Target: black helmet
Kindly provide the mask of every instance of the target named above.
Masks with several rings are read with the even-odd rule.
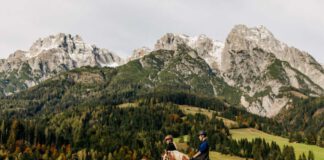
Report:
[[[202,131],[199,132],[199,135],[202,135],[207,136],[207,132],[202,130]]]

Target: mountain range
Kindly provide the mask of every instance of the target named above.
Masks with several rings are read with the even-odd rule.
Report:
[[[263,116],[272,117],[277,115],[282,109],[291,107],[292,96],[302,97],[300,98],[324,96],[324,67],[309,54],[296,48],[291,47],[275,38],[273,34],[263,26],[259,26],[250,28],[244,25],[235,25],[224,42],[214,40],[204,35],[193,37],[182,34],[167,33],[158,40],[153,48],[145,47],[135,49],[132,55],[127,59],[123,59],[116,54],[106,49],[102,49],[84,42],[81,37],[62,33],[37,40],[27,52],[19,50],[12,54],[6,59],[0,59],[0,96],[8,97],[27,93],[19,93],[27,89],[30,93],[43,92],[42,87],[48,83],[57,83],[67,79],[75,83],[104,85],[107,90],[95,92],[102,96],[108,93],[119,92],[125,94],[143,94],[163,90],[163,91],[174,90],[193,93],[221,99],[229,105],[235,104],[245,108],[249,112]],[[67,71],[86,66],[103,68],[108,67],[106,71],[81,72],[70,72],[62,74]],[[80,92],[79,98],[89,94],[88,91]],[[42,102],[43,106],[48,106],[50,102]]]

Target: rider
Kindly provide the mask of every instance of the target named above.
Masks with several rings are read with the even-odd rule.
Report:
[[[175,144],[173,142],[173,136],[171,135],[167,135],[164,140],[165,141],[167,146],[166,145],[165,153],[167,154],[164,154],[163,159],[167,159],[166,157],[168,156],[169,152],[169,151],[173,151],[177,150]]]
[[[207,135],[206,131],[200,131],[199,134],[199,139],[201,142],[199,146],[198,152],[190,159],[192,160],[209,160],[209,147],[207,139]]]
[[[167,144],[166,151],[173,151],[177,150],[175,144],[173,142],[173,136],[171,135],[167,135],[164,140],[165,140],[166,144]]]

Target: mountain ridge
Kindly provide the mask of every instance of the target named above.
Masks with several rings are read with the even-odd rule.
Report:
[[[216,41],[204,35],[193,37],[181,34],[167,33],[157,41],[153,49],[146,47],[135,49],[132,56],[124,60],[108,50],[99,48],[85,43],[79,35],[73,36],[61,33],[37,40],[31,47],[29,51],[17,51],[5,60],[0,60],[0,70],[3,74],[1,78],[0,94],[8,95],[35,85],[51,77],[55,77],[59,73],[84,66],[113,67],[120,67],[135,60],[142,67],[147,68],[144,74],[137,72],[132,76],[144,75],[149,77],[144,80],[146,86],[154,87],[158,83],[169,85],[173,83],[194,90],[205,87],[209,90],[207,95],[214,96],[225,96],[225,99],[231,99],[231,94],[223,92],[226,87],[231,87],[240,92],[239,103],[249,111],[259,115],[271,117],[277,115],[282,108],[286,108],[290,100],[289,96],[282,96],[290,87],[295,88],[308,96],[316,96],[323,95],[323,81],[324,73],[322,65],[307,53],[285,44],[276,39],[272,33],[263,26],[254,27],[250,28],[244,25],[235,25],[225,42]],[[121,80],[130,83],[133,78],[125,75]],[[150,56],[156,52],[163,53],[156,55]]]

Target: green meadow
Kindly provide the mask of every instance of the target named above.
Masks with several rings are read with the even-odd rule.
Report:
[[[301,143],[290,143],[288,139],[286,138],[281,137],[268,134],[258,130],[250,128],[246,128],[244,129],[231,129],[230,132],[231,133],[233,138],[238,140],[241,139],[246,138],[249,140],[251,140],[255,138],[263,138],[268,142],[275,141],[281,148],[285,145],[293,146],[295,150],[296,158],[297,160],[299,156],[299,155],[303,153],[305,153],[307,157],[309,150],[310,150],[314,153],[315,157],[316,160],[324,160],[324,148],[314,145],[309,145]]]
[[[213,160],[246,160],[246,158],[236,157],[238,156],[225,155],[218,152],[210,152],[210,159]]]

